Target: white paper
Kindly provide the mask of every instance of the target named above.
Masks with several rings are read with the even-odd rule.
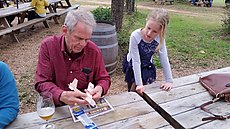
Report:
[[[82,98],[84,99],[93,107],[97,106],[96,105],[96,103],[93,99],[91,94],[89,93],[93,90],[91,89],[94,89],[94,85],[90,82],[89,81],[88,87],[86,93],[87,97],[86,98]],[[69,89],[74,90],[72,91],[77,91],[77,87],[78,81],[76,78],[73,80],[74,81],[69,84]]]
[[[112,111],[114,111],[114,109],[110,103],[104,98],[100,98],[99,101],[96,102],[96,105],[98,106],[94,107],[94,108],[88,105],[84,106],[69,106],[69,109],[72,116],[74,122],[75,122],[79,121],[76,114],[73,112],[80,111],[78,110],[83,109],[89,118],[94,118],[94,117],[102,115]]]

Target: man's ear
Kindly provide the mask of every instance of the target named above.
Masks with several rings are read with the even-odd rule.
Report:
[[[67,34],[68,30],[66,25],[62,25],[62,32],[64,35]]]

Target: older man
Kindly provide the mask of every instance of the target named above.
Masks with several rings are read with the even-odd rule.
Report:
[[[62,27],[62,35],[54,36],[49,37],[42,41],[40,48],[39,56],[36,73],[36,83],[35,87],[38,92],[46,91],[50,91],[54,97],[54,101],[56,105],[62,105],[66,104],[71,105],[82,105],[87,104],[86,97],[84,90],[87,89],[88,83],[91,82],[95,85],[94,89],[90,92],[94,100],[98,100],[102,96],[106,94],[109,88],[111,83],[110,78],[105,68],[104,62],[99,48],[90,40],[95,22],[93,15],[89,12],[79,9],[77,10],[68,12],[63,26]],[[68,88],[68,84],[76,78],[78,80],[77,91],[72,91]]]

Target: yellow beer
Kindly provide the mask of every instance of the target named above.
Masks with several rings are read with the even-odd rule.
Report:
[[[38,113],[41,118],[45,120],[47,120],[51,119],[54,114],[55,110],[54,108],[50,107],[44,107],[46,108],[41,108],[40,112]]]

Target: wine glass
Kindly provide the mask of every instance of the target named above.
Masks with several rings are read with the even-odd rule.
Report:
[[[51,119],[54,114],[55,110],[55,106],[53,100],[52,94],[49,92],[40,92],[42,93],[38,94],[37,99],[37,112],[40,118],[43,118],[41,119],[46,120],[46,124],[40,127],[42,128],[39,129],[57,129],[57,127],[53,124],[48,122],[50,121],[47,120]]]

